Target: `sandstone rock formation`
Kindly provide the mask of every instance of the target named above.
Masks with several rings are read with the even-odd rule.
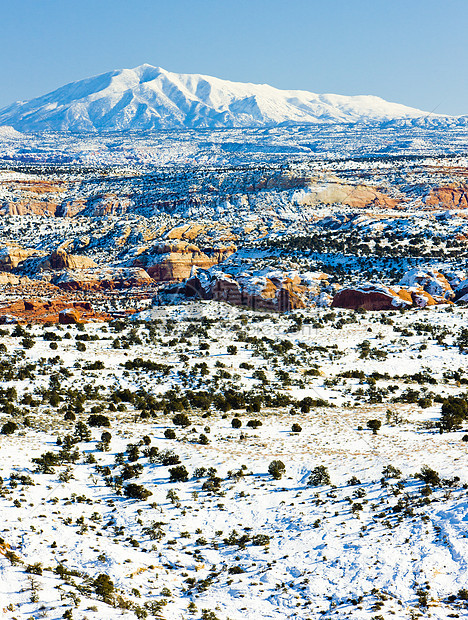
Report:
[[[94,311],[92,305],[88,302],[72,301],[66,297],[55,297],[57,298],[47,300],[35,298],[23,299],[4,305],[0,307],[0,323],[10,322],[14,321],[24,323],[41,323],[52,322],[56,323],[60,321],[60,313],[67,311],[72,311],[74,316],[78,316],[81,322],[111,320],[110,316],[104,313],[99,313]]]
[[[86,256],[69,254],[63,249],[58,249],[50,255],[48,259],[44,260],[41,265],[43,269],[51,269],[56,270],[71,269],[73,270],[95,268],[97,265],[94,260]]]
[[[360,184],[353,184],[344,182],[338,179],[329,179],[310,186],[304,191],[297,193],[297,201],[301,204],[308,205],[340,203],[355,208],[369,208],[373,207],[382,208],[394,208],[400,204],[402,200],[391,196],[371,186]]]
[[[440,209],[464,209],[468,208],[468,185],[452,184],[449,184],[431,189],[426,196],[424,201],[426,206],[428,207]]]
[[[355,288],[353,287],[341,289],[334,297],[331,306],[334,308],[344,308],[356,310],[360,309],[369,310],[394,310],[401,307],[408,307],[412,305],[395,291],[387,287],[380,285],[368,284]]]
[[[284,312],[299,308],[305,308],[307,304],[304,298],[306,291],[305,287],[299,285],[300,278],[281,277],[277,272],[272,278],[264,276],[253,276],[245,274],[237,277],[220,272],[211,274],[206,271],[199,271],[196,276],[189,277],[184,284],[173,289],[174,293],[184,294],[188,298],[210,299],[241,306],[247,306],[254,309]]]
[[[66,309],[59,312],[58,321],[61,324],[67,325],[76,324],[80,323],[81,313],[74,309]]]
[[[22,262],[31,256],[39,253],[36,250],[23,248],[19,246],[5,246],[0,249],[0,270],[5,271],[10,271],[17,268]]]
[[[33,179],[19,175],[19,178],[0,181],[0,189],[6,189],[7,195],[1,204],[1,210],[4,214],[11,215],[39,215],[54,216],[61,200],[60,196],[67,191],[67,184],[63,182],[59,182],[43,178]]]
[[[440,271],[436,270],[423,269],[415,268],[406,273],[400,281],[398,285],[408,288],[421,289],[430,295],[444,298],[448,300],[452,299],[454,295],[451,285],[445,276]]]
[[[190,276],[194,267],[207,269],[225,260],[236,251],[235,246],[221,246],[217,248],[208,248],[204,252],[197,246],[184,241],[175,241],[157,244],[138,256],[133,262],[133,266],[144,268],[150,276],[159,282],[182,281]]]
[[[29,282],[29,279],[24,277],[20,277],[8,272],[0,271],[0,285],[4,285],[17,286],[21,284]]]
[[[446,278],[439,271],[422,271],[418,269],[413,269],[405,275],[399,283],[400,287],[396,289],[377,284],[366,284],[356,287],[349,287],[341,289],[334,297],[331,305],[338,308],[374,310],[391,310],[408,307],[423,308],[434,305],[452,303],[453,292]],[[402,285],[406,285],[405,289]]]
[[[155,283],[145,270],[138,268],[109,268],[99,269],[68,271],[62,273],[53,279],[53,283],[61,289],[66,291],[83,290],[106,290],[123,289],[133,287],[145,287]]]

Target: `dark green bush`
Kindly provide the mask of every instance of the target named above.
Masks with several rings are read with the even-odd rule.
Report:
[[[189,474],[187,470],[184,465],[180,465],[169,469],[170,479],[171,482],[185,482],[188,480]]]
[[[468,402],[466,399],[458,397],[451,396],[443,400],[442,404],[441,417],[439,423],[439,427],[441,431],[451,431],[460,429],[462,426],[464,421],[468,419]]]
[[[312,486],[316,486],[329,485],[330,483],[330,476],[328,470],[325,466],[321,465],[317,466],[312,470],[307,482],[308,485]]]
[[[367,421],[367,427],[371,430],[374,435],[376,435],[378,430],[381,428],[381,421],[376,419],[371,419]]]
[[[183,413],[177,413],[172,419],[172,420],[175,425],[185,427],[190,426],[191,422],[187,414]]]
[[[108,417],[104,415],[100,414],[93,414],[88,417],[88,418],[87,422],[89,426],[96,427],[110,427],[110,422]]]
[[[253,420],[249,420],[246,425],[248,427],[256,429],[257,428],[261,426],[262,426],[262,422],[260,420],[254,419]]]
[[[145,500],[152,495],[152,492],[146,489],[141,485],[133,483],[128,483],[124,488],[124,493],[127,498],[141,500]]]
[[[93,586],[96,594],[102,598],[106,602],[108,602],[115,588],[113,583],[109,576],[105,574],[99,574],[93,581]]]
[[[279,460],[275,460],[270,463],[268,467],[268,471],[273,478],[277,480],[280,480],[284,474],[286,470],[286,468],[283,462]]]
[[[439,486],[441,482],[438,472],[432,469],[425,464],[422,468],[420,473],[416,474],[416,477],[423,481],[428,485]]]
[[[18,428],[17,424],[11,421],[7,421],[1,428],[1,429],[0,433],[4,435],[9,435],[14,433]]]

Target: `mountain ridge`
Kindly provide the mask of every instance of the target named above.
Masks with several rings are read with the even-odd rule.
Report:
[[[428,116],[426,112],[396,103],[392,103],[374,95],[354,95],[318,94],[302,90],[280,90],[269,85],[234,82],[200,74],[177,74],[146,63],[133,69],[116,70],[67,84],[42,96],[23,102],[16,102],[0,110],[0,125],[8,125],[19,131],[98,131],[252,127],[273,126],[283,124],[307,124],[373,122],[387,122],[399,119],[410,121]],[[442,115],[432,115],[432,118],[449,118]]]

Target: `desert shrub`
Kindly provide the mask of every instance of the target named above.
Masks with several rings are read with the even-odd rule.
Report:
[[[75,421],[76,419],[76,414],[70,411],[67,411],[64,416],[64,420],[67,421]]]
[[[162,465],[167,466],[172,465],[176,465],[180,463],[180,457],[171,450],[166,450],[158,453],[157,459]]]
[[[114,585],[112,581],[108,575],[100,573],[93,581],[93,586],[96,594],[101,597],[104,601],[108,602],[111,596],[114,591]]]
[[[456,344],[457,344],[461,352],[466,352],[468,349],[468,328],[462,328],[456,340]]]
[[[14,433],[18,428],[17,424],[11,421],[9,421],[2,425],[0,433],[4,435],[9,435]]]
[[[432,469],[425,464],[422,468],[420,473],[416,474],[416,477],[423,481],[428,485],[439,486],[441,482],[438,472]]]
[[[432,398],[428,397],[421,397],[418,401],[418,405],[422,408],[428,408],[432,406],[433,402]]]
[[[122,480],[127,480],[131,478],[137,477],[141,474],[143,470],[143,466],[140,464],[131,465],[126,463],[123,467],[121,474]]]
[[[376,419],[371,419],[367,421],[367,427],[371,430],[374,435],[376,435],[378,430],[381,428],[381,421]]]
[[[168,439],[172,440],[176,439],[176,434],[174,430],[172,429],[166,429],[164,433],[164,437]]]
[[[130,499],[145,500],[152,495],[152,492],[146,489],[141,485],[133,483],[128,483],[124,488],[124,493],[126,497]]]
[[[140,451],[138,445],[134,444],[128,444],[126,450],[127,457],[129,462],[136,462],[140,457]]]
[[[255,429],[263,425],[261,421],[256,419],[252,419],[247,422],[246,426]]]
[[[457,430],[461,428],[463,423],[468,417],[468,401],[463,398],[451,396],[443,400],[442,404],[441,417],[439,423],[440,432],[447,431]]]
[[[203,491],[210,492],[214,493],[219,491],[221,487],[222,479],[219,477],[213,476],[211,476],[203,483],[202,488]]]
[[[201,445],[208,445],[210,442],[208,438],[205,434],[200,434],[199,441],[197,442]]]
[[[228,345],[227,348],[227,353],[231,355],[236,355],[238,351],[237,346],[235,345]]]
[[[297,403],[298,404],[302,413],[309,413],[312,407],[322,407],[331,406],[328,402],[322,399],[314,399],[310,397],[306,397]]]
[[[385,479],[390,478],[400,478],[402,474],[402,473],[399,469],[390,464],[386,466],[385,466],[382,471],[382,475]]]
[[[91,432],[87,425],[80,421],[75,425],[75,429],[74,433],[80,442],[81,441],[87,442],[91,440]]]
[[[98,361],[87,363],[84,367],[84,369],[89,370],[101,370],[105,368],[105,366],[103,362],[99,360],[96,360]]]
[[[295,423],[294,423],[291,428],[291,431],[294,433],[300,433],[302,431],[302,427],[299,424]]]
[[[279,460],[275,460],[270,463],[268,467],[268,471],[272,477],[276,480],[280,480],[284,474],[286,469],[284,463]]]
[[[30,565],[29,565],[25,568],[25,572],[29,574],[39,575],[43,575],[43,571],[41,563],[37,562],[37,563]]]
[[[323,465],[319,465],[312,470],[307,482],[308,486],[319,486],[326,485],[330,484],[330,476],[327,468]]]
[[[104,415],[100,414],[93,414],[88,417],[88,418],[87,422],[89,426],[96,427],[110,427],[110,422],[108,417]]]
[[[187,470],[184,465],[180,465],[169,469],[170,479],[171,482],[185,482],[188,480],[189,474]]]
[[[183,413],[177,413],[172,419],[172,420],[175,425],[185,427],[190,426],[191,422],[187,414]]]
[[[33,457],[32,462],[36,464],[36,471],[41,473],[50,474],[54,472],[54,468],[60,463],[60,459],[58,455],[52,452],[48,451],[38,457]]]
[[[236,418],[233,418],[231,422],[231,424],[232,428],[236,428],[234,429],[240,428],[242,427],[242,423],[240,419]]]

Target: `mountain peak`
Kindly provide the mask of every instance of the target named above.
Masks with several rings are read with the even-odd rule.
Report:
[[[178,74],[146,63],[130,69],[116,70],[68,84],[48,94],[26,102],[18,102],[0,110],[0,125],[9,125],[20,131],[96,131],[269,126],[280,124],[343,123],[386,121],[397,119],[415,119],[426,115],[422,111],[399,104],[388,102],[379,97],[366,95],[348,96],[329,94],[322,95],[300,90],[281,90],[265,84],[239,83],[199,74]]]

